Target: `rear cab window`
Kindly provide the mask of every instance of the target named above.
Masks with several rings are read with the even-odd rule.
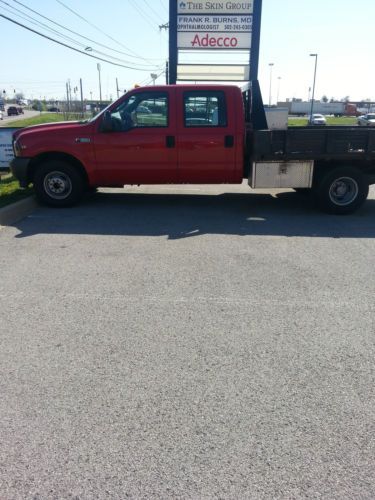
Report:
[[[184,126],[188,128],[200,127],[211,128],[227,126],[227,110],[225,93],[222,91],[188,91],[183,93],[184,119]]]

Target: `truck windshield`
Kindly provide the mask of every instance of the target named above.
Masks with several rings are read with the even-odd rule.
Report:
[[[100,116],[104,114],[114,103],[112,101],[111,103],[107,105],[104,109],[100,111],[95,115],[92,118],[80,121],[80,123],[90,123],[94,121]],[[121,99],[122,101],[124,96],[122,96]]]

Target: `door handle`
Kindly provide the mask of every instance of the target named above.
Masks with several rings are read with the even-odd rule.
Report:
[[[226,148],[230,148],[234,147],[234,136],[230,135],[226,135],[225,138],[225,146]]]
[[[174,148],[175,146],[175,137],[173,136],[166,136],[166,147],[169,148]]]

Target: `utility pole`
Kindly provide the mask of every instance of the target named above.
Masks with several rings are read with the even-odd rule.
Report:
[[[116,76],[116,87],[117,95],[117,99],[119,98],[119,94],[120,90],[118,84],[118,79]]]
[[[314,78],[313,82],[312,99],[311,104],[310,121],[311,123],[313,112],[314,106],[315,88],[316,80],[317,66],[318,54],[316,53],[312,54],[310,54],[310,57],[315,57],[315,61]]]
[[[70,108],[69,101],[69,87],[68,82],[66,82],[66,86],[67,102],[67,110],[69,113]]]
[[[166,84],[169,85],[169,62],[167,59],[166,64]]]
[[[269,97],[269,106],[271,106],[272,102],[272,72],[274,64],[275,63],[269,63],[270,71],[270,80]]]
[[[68,79],[69,96],[69,101],[71,104],[72,100],[71,87],[70,83],[70,79]]]
[[[100,104],[102,101],[102,96],[101,79],[101,67],[100,63],[97,63],[97,66],[99,78],[99,88],[100,100]]]
[[[81,104],[82,114],[84,114],[84,110],[83,97],[83,91],[82,78],[80,78],[80,90],[81,100]]]

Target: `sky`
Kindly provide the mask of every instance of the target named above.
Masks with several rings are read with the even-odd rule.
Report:
[[[168,21],[168,0],[16,0],[0,0],[0,13],[32,28],[84,51],[87,46],[127,62],[116,61],[130,68],[118,67],[75,52],[36,35],[0,17],[0,33],[1,43],[0,88],[11,95],[14,89],[29,98],[62,99],[65,95],[66,83],[69,78],[72,89],[79,87],[79,81],[82,77],[84,98],[99,99],[99,87],[97,63],[101,64],[102,99],[116,98],[116,77],[121,92],[138,84],[151,84],[151,73],[160,75],[156,83],[165,84],[165,62],[168,57],[168,32],[158,27]],[[375,0],[263,0],[262,24],[259,69],[259,78],[264,101],[268,103],[271,76],[269,63],[273,63],[271,97],[272,103],[294,97],[307,100],[314,76],[314,59],[309,54],[318,53],[317,79],[315,96],[318,100],[324,95],[338,99],[349,96],[351,100],[375,99],[375,65],[373,61],[375,42],[373,23],[375,16]],[[29,16],[63,33],[83,45],[77,46],[70,40],[61,40],[57,35],[31,23],[32,19],[18,16]],[[25,6],[90,39],[86,40],[51,23],[25,8]],[[61,4],[62,2],[81,16],[77,16]],[[89,49],[86,53],[96,55]]]

